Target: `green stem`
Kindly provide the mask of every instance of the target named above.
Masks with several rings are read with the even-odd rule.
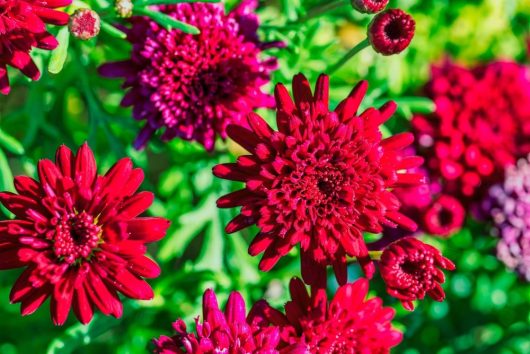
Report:
[[[368,252],[371,259],[375,261],[379,261],[381,258],[383,251],[370,251]]]
[[[366,48],[370,46],[370,42],[369,42],[368,38],[366,38],[354,47],[340,60],[330,68],[328,70],[328,74],[332,74],[340,68],[345,64],[353,57],[361,51]]]
[[[347,3],[345,0],[334,0],[336,1],[331,1],[328,3],[313,8],[308,11],[307,15],[297,20],[296,23],[301,23],[305,22],[310,19],[317,17],[329,11],[331,11],[341,7]]]

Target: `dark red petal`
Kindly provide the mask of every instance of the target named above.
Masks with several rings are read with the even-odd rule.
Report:
[[[368,83],[365,81],[361,81],[354,87],[352,91],[347,98],[338,105],[335,111],[338,115],[344,119],[348,119],[355,116],[359,107],[363,99],[366,94],[368,87]]]
[[[82,324],[88,324],[91,320],[93,316],[93,310],[91,302],[89,300],[84,287],[81,285],[75,289],[73,301],[73,309],[76,316]]]
[[[153,291],[147,282],[139,278],[126,270],[122,270],[115,274],[111,283],[114,288],[122,293],[126,296],[130,298],[141,300],[151,300],[154,296]]]

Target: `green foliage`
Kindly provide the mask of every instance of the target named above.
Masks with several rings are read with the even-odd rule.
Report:
[[[36,50],[33,55],[41,67],[49,66],[38,83],[30,83],[11,70],[13,93],[0,98],[0,190],[13,190],[13,175],[36,175],[35,164],[40,158],[51,158],[60,143],[74,147],[87,140],[95,151],[102,172],[123,156],[131,156],[135,164],[146,170],[146,180],[142,188],[154,191],[157,198],[149,213],[170,219],[172,224],[167,237],[149,250],[163,268],[162,277],[151,281],[156,295],[152,302],[139,302],[125,299],[124,318],[119,320],[98,315],[89,326],[78,325],[72,316],[63,328],[53,328],[46,304],[32,316],[21,318],[17,305],[9,305],[9,291],[20,271],[1,271],[0,276],[0,353],[144,353],[150,338],[171,333],[171,322],[180,316],[189,322],[200,313],[202,292],[208,287],[215,288],[223,303],[230,291],[238,289],[251,302],[263,297],[279,307],[287,300],[286,286],[291,276],[300,273],[296,251],[266,275],[257,270],[258,259],[247,255],[247,246],[256,229],[226,236],[224,226],[236,212],[216,209],[215,199],[238,186],[213,178],[211,168],[216,164],[233,160],[238,149],[231,142],[220,143],[214,153],[206,153],[200,145],[177,140],[164,144],[155,139],[144,152],[135,152],[130,145],[140,126],[131,117],[131,111],[118,107],[123,92],[118,81],[100,78],[95,69],[102,63],[126,58],[130,49],[121,31],[109,25],[115,19],[104,11],[109,5],[106,0],[85,2],[104,14],[103,31],[97,39],[82,43],[69,39],[68,32],[59,29],[60,48],[51,54]],[[331,76],[331,102],[336,105],[359,79],[367,79],[371,85],[365,105],[380,105],[393,98],[400,106],[399,112],[386,126],[384,134],[406,131],[412,114],[432,112],[434,103],[418,96],[428,77],[430,64],[442,62],[447,55],[465,63],[501,58],[525,59],[524,35],[530,30],[530,4],[525,0],[432,0],[394,0],[390,6],[407,9],[417,21],[417,33],[410,49],[396,57],[380,57],[368,47]],[[407,313],[385,293],[379,278],[373,282],[372,289],[398,310],[396,322],[405,332],[404,342],[394,352],[407,354],[426,353],[452,354],[461,353],[530,353],[530,287],[504,268],[494,255],[494,240],[482,227],[471,224],[460,233],[449,239],[427,239],[443,249],[446,256],[456,261],[457,271],[450,275],[445,286],[448,296],[443,304],[428,300],[418,303],[415,313]],[[312,82],[362,39],[371,16],[356,14],[345,0],[343,5],[321,16],[311,18],[311,10],[323,0],[264,1],[258,12],[263,22],[261,35],[268,40],[285,40],[289,46],[281,50],[269,50],[268,55],[279,57],[280,67],[272,81],[290,83],[293,74],[304,72]],[[136,12],[151,16],[162,25],[189,31],[194,28],[140,7]],[[272,123],[273,112],[261,111],[263,115]],[[143,0],[144,5],[162,1]],[[350,275],[359,274],[355,265]],[[10,213],[2,209],[6,219]],[[232,7],[237,1],[227,1]]]

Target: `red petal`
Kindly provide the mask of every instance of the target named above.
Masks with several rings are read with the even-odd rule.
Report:
[[[360,105],[363,99],[366,94],[368,87],[368,83],[365,81],[361,81],[355,86],[347,98],[339,104],[335,110],[336,113],[344,119],[349,119],[355,116]]]
[[[127,270],[123,269],[118,273],[114,275],[114,278],[109,285],[111,285],[117,290],[121,292],[126,296],[130,298],[142,300],[150,300],[155,296],[151,288],[147,282],[137,277],[131,273]]]
[[[73,177],[74,172],[74,168],[73,164],[74,158],[73,152],[67,147],[65,145],[61,145],[57,150],[55,160],[57,166],[61,172],[63,176],[69,177]]]
[[[155,278],[159,276],[161,272],[161,270],[157,263],[150,259],[144,256],[140,257],[135,257],[129,260],[130,266],[131,271],[135,274],[142,277],[147,278]]]
[[[76,154],[75,169],[76,173],[75,178],[76,183],[81,187],[87,188],[91,187],[96,177],[97,173],[97,167],[95,159],[92,151],[86,142],[79,149]]]
[[[129,239],[142,241],[146,243],[154,242],[159,240],[163,238],[166,234],[170,224],[169,220],[163,218],[153,217],[146,217],[142,218],[135,218],[127,221],[127,230],[129,234]]]
[[[89,300],[86,293],[85,289],[82,285],[75,290],[73,301],[73,309],[76,316],[82,324],[88,324],[91,320],[93,316],[93,310],[92,305]]]
[[[129,198],[124,201],[122,206],[119,211],[119,218],[125,220],[129,220],[134,218],[146,211],[150,207],[153,202],[154,198],[154,194],[150,192],[145,191],[137,194]]]

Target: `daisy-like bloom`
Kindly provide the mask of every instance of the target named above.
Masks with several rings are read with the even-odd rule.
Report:
[[[153,194],[149,192],[135,193],[143,180],[142,169],[133,169],[132,162],[127,158],[120,160],[104,175],[98,175],[95,158],[88,145],[84,143],[75,154],[63,145],[57,151],[55,163],[47,159],[41,160],[38,164],[39,181],[25,176],[16,177],[14,183],[18,194],[6,192],[0,193],[0,202],[15,215],[15,220],[0,221],[0,269],[26,268],[13,286],[10,296],[11,303],[21,303],[21,315],[28,315],[36,311],[49,296],[53,323],[60,325],[66,321],[71,308],[79,320],[85,325],[91,321],[94,310],[98,309],[106,315],[121,316],[122,306],[118,292],[130,298],[145,300],[153,298],[153,291],[143,278],[155,278],[161,271],[155,262],[145,256],[146,244],[163,238],[170,223],[166,219],[154,217],[137,217],[152,204]]]
[[[443,180],[443,193],[454,196],[467,207],[483,200],[490,186],[502,181],[505,167],[514,164],[518,158],[525,157],[530,150],[530,105],[530,73],[526,67],[513,62],[496,62],[470,69],[463,68],[447,61],[443,66],[433,68],[431,81],[426,88],[426,94],[436,103],[436,112],[432,115],[414,117],[412,123],[415,133],[418,153],[426,158],[426,167],[433,180]]]
[[[410,311],[414,309],[413,301],[418,299],[423,300],[426,294],[437,301],[443,301],[446,296],[440,284],[445,282],[445,278],[441,269],[453,271],[456,266],[448,259],[442,256],[441,252],[435,248],[420,241],[412,237],[408,237],[399,240],[388,246],[383,252],[379,266],[381,275],[385,282],[387,287],[387,292],[392,296],[400,300],[404,308]]]
[[[72,0],[0,0],[0,93],[5,95],[11,92],[7,72],[7,65],[20,70],[23,74],[33,80],[38,80],[41,73],[29,55],[33,47],[47,50],[54,50],[58,45],[57,40],[46,30],[46,24],[60,25],[67,25],[69,16],[65,13],[54,9],[72,4]]]
[[[461,203],[456,198],[446,195],[442,195],[431,204],[425,213],[423,221],[424,229],[431,234],[444,237],[449,236],[461,229],[465,219],[465,211]]]
[[[237,292],[232,292],[228,299],[224,312],[220,310],[214,290],[208,289],[203,296],[203,313],[202,324],[197,316],[195,333],[188,333],[186,324],[180,319],[172,324],[176,333],[173,337],[162,336],[153,341],[155,348],[153,353],[162,354],[180,354],[187,353],[200,354],[233,353],[278,354],[279,336],[279,327],[264,325],[263,319],[253,309],[247,316],[245,303],[241,295]]]
[[[381,11],[386,8],[389,2],[389,0],[352,0],[351,2],[353,7],[358,11],[364,13],[373,14]]]
[[[368,40],[375,51],[383,55],[391,55],[400,53],[408,47],[414,37],[415,31],[415,21],[410,15],[399,9],[388,9],[376,15],[368,26]]]
[[[90,9],[79,9],[74,12],[70,18],[69,25],[69,31],[73,36],[82,40],[88,40],[98,35],[100,30],[101,25],[101,21],[99,15],[94,11]]]
[[[483,208],[494,222],[494,234],[500,238],[497,248],[497,255],[509,268],[518,272],[526,281],[530,281],[530,164],[528,158],[519,160],[516,166],[511,166],[507,168],[504,182],[490,188],[489,194],[483,204]]]
[[[257,6],[258,0],[245,0],[227,15],[222,4],[181,4],[161,6],[156,9],[178,20],[194,26],[202,32],[196,35],[187,34],[179,30],[168,30],[146,17],[133,17],[130,21],[133,26],[125,31],[133,49],[129,60],[105,64],[99,69],[102,76],[126,78],[123,87],[130,88],[121,102],[123,106],[133,106],[134,119],[147,121],[134,143],[137,149],[142,149],[156,131],[163,130],[162,140],[167,141],[177,137],[187,140],[194,140],[204,145],[207,150],[213,150],[217,135],[226,139],[226,125],[231,124],[242,124],[245,116],[255,108],[272,106],[273,99],[260,88],[270,80],[270,73],[278,66],[275,58],[264,60],[260,58],[263,50],[272,47],[281,47],[283,43],[262,43],[256,35],[259,23],[254,11]]]
[[[290,284],[291,301],[287,302],[285,306],[285,314],[272,308],[264,302],[256,304],[255,309],[267,321],[280,328],[280,353],[285,354],[303,354],[307,353],[324,354],[365,353],[390,353],[390,349],[400,343],[402,339],[402,333],[392,328],[391,321],[396,313],[393,308],[382,307],[382,300],[377,297],[365,301],[369,286],[368,280],[362,278],[354,282],[339,287],[333,299],[329,303],[325,289],[314,289],[310,296],[304,284],[300,279],[294,278]]]
[[[332,265],[340,285],[347,281],[346,256],[356,257],[368,278],[374,271],[363,237],[363,231],[380,233],[384,225],[394,227],[399,225],[412,230],[416,229],[416,224],[399,212],[400,202],[388,189],[405,185],[415,185],[423,182],[423,176],[400,171],[420,165],[423,159],[413,156],[402,159],[398,152],[412,143],[412,134],[406,132],[383,140],[379,128],[395,111],[396,105],[391,101],[379,109],[370,108],[358,115],[357,110],[367,90],[367,82],[360,82],[345,100],[333,111],[328,109],[329,78],[324,74],[318,79],[314,96],[306,78],[301,73],[293,78],[294,103],[283,85],[276,85],[277,119],[278,132],[274,130],[257,114],[249,114],[248,119],[250,128],[234,125],[227,127],[228,135],[251,154],[238,157],[237,162],[217,165],[212,172],[220,178],[245,182],[245,188],[222,197],[218,201],[218,207],[227,208],[242,206],[241,213],[227,225],[226,232],[232,233],[255,224],[261,229],[250,246],[249,253],[255,255],[264,252],[260,265],[261,270],[268,271],[297,244],[301,245],[302,275],[307,284],[323,286],[326,282],[326,266]]]

